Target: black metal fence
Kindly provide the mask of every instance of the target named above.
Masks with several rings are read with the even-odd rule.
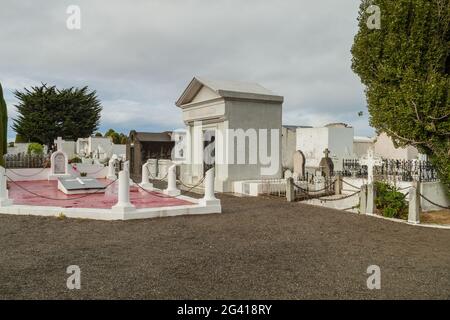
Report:
[[[439,180],[435,167],[428,161],[416,160],[384,159],[383,159],[380,165],[374,167],[374,177],[379,180],[393,180],[409,182],[410,181],[415,181],[430,182]],[[343,159],[343,170],[339,173],[343,176],[359,178],[367,178],[368,173],[367,170],[367,166],[361,165],[359,160],[353,159]]]
[[[50,155],[18,154],[15,155],[8,154],[4,155],[5,165],[6,168],[39,168],[50,167]]]

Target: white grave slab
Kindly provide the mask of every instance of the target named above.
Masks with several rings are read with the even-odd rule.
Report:
[[[82,178],[76,177],[78,178],[58,178],[58,190],[70,195],[74,194],[97,193],[95,192],[104,193],[106,188],[106,187],[96,179],[92,178]]]

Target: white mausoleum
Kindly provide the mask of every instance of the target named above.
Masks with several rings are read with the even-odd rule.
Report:
[[[181,168],[180,178],[186,183],[194,185],[203,177],[206,170],[211,167],[211,157],[214,157],[216,178],[215,183],[215,191],[226,192],[232,192],[233,181],[252,180],[281,177],[281,145],[282,105],[284,98],[255,83],[247,83],[231,81],[219,81],[200,78],[196,77],[191,81],[175,104],[182,110],[182,117],[186,127],[185,150],[184,154],[185,160]],[[207,147],[211,144],[215,144],[215,153],[210,155]],[[244,157],[246,163],[241,163]]]

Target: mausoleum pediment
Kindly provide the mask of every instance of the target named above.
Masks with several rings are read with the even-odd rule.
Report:
[[[189,105],[217,99],[251,100],[274,102],[279,103],[283,102],[283,97],[278,95],[256,83],[252,83],[232,81],[213,80],[195,77],[186,88],[180,98],[177,100],[176,105],[181,108],[189,107]]]

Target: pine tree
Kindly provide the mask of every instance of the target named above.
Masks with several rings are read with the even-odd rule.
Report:
[[[68,139],[76,140],[76,139],[89,136],[98,129],[102,107],[94,91],[89,92],[88,87],[63,89],[59,90],[54,86],[48,86],[44,84],[43,85],[22,91],[15,91],[15,96],[19,102],[17,106],[18,116],[14,121],[13,128],[17,134],[29,141],[45,144],[49,147],[53,146],[53,141],[59,136]]]

